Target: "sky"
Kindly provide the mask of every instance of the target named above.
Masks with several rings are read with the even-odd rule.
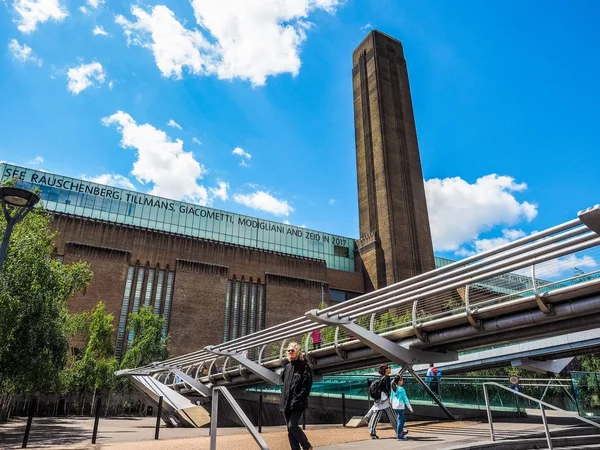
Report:
[[[600,83],[600,2],[592,0],[482,2],[477,0],[194,0],[189,1],[41,0],[0,0],[0,160],[48,171],[350,237],[359,238],[351,69],[351,53],[372,28],[402,40],[408,67],[435,253],[458,259],[575,218],[578,211],[600,202]]]

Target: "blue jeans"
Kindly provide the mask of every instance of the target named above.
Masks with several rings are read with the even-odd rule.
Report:
[[[396,430],[397,438],[398,438],[402,437],[403,433],[403,429],[405,421],[404,414],[404,409],[397,409],[395,410],[397,417],[397,425]]]

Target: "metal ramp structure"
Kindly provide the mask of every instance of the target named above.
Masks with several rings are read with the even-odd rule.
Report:
[[[194,392],[209,397],[215,386],[242,387],[265,383],[280,385],[286,345],[293,340],[301,343],[310,366],[316,376],[392,361],[413,375],[439,405],[452,416],[412,368],[420,364],[458,361],[458,351],[485,349],[492,346],[600,328],[600,260],[600,204],[579,213],[576,219],[465,259],[324,309],[309,311],[303,316],[269,328],[187,354],[116,374],[132,378],[144,376],[160,383],[161,387],[185,394]],[[323,345],[311,350],[310,333],[317,328],[322,332]],[[183,426],[193,426],[189,420],[180,419]],[[147,382],[146,389],[152,389],[153,384]],[[174,414],[182,409],[176,406]]]

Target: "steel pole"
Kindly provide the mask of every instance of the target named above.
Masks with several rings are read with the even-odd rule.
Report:
[[[96,442],[99,421],[101,406],[102,397],[100,396],[99,396],[96,402],[95,418],[93,430],[92,440],[92,444],[95,444]]]
[[[263,401],[263,396],[262,392],[259,396],[258,416],[258,423],[257,421],[258,427],[258,432],[261,433],[262,431],[262,421]]]
[[[25,433],[22,444],[22,448],[26,448],[27,446],[29,436],[32,424],[33,417],[34,411],[36,404],[36,400],[32,399],[30,403],[29,410],[28,419],[26,427]]]
[[[544,428],[546,436],[548,448],[549,450],[553,450],[553,448],[550,433],[547,419],[543,404],[540,404],[540,408],[543,421]]]
[[[210,426],[210,450],[216,450],[217,429],[218,411],[219,389],[212,389],[211,419]]]
[[[155,440],[159,439],[160,424],[161,420],[162,410],[163,396],[160,396],[159,399],[157,413],[157,417],[155,431]]]
[[[0,248],[0,273],[2,272],[2,268],[8,248],[8,244],[16,221],[12,218],[8,219],[6,227]]]
[[[487,389],[487,385],[485,383],[481,386],[483,386],[484,395],[485,399],[487,414],[490,428],[491,438],[492,441],[495,441],[495,437],[494,432],[492,415],[490,403],[489,396]]]
[[[342,423],[343,427],[346,427],[346,420],[345,422],[346,416],[346,404],[345,393],[342,393],[341,395],[341,399],[342,405],[341,403],[342,409]]]

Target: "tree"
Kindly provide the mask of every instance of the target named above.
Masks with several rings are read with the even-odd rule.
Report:
[[[596,354],[592,354],[588,355],[578,356],[577,359],[580,367],[582,371],[589,372],[595,372],[600,373],[600,355]]]
[[[114,387],[115,381],[114,373],[118,366],[114,353],[113,337],[113,315],[106,313],[104,302],[99,302],[91,313],[87,312],[70,315],[69,320],[69,328],[72,344],[76,345],[79,343],[83,344],[83,352],[72,356],[70,366],[65,372],[64,378],[68,390],[81,392],[98,390],[107,391]]]
[[[138,312],[129,314],[129,323],[127,330],[133,337],[129,344],[125,355],[121,363],[121,369],[138,367],[146,365],[152,362],[165,359],[167,355],[168,336],[163,334],[163,330],[165,325],[165,318],[153,313],[149,307],[142,307]]]
[[[0,390],[12,392],[35,392],[46,391],[56,387],[60,372],[66,361],[67,344],[65,330],[67,316],[66,301],[86,287],[93,275],[87,263],[76,263],[64,265],[52,257],[52,242],[56,234],[50,230],[51,217],[41,208],[36,208],[17,225],[12,233],[7,254],[0,277],[0,362]],[[6,226],[5,218],[0,218],[0,233],[4,233]]]

